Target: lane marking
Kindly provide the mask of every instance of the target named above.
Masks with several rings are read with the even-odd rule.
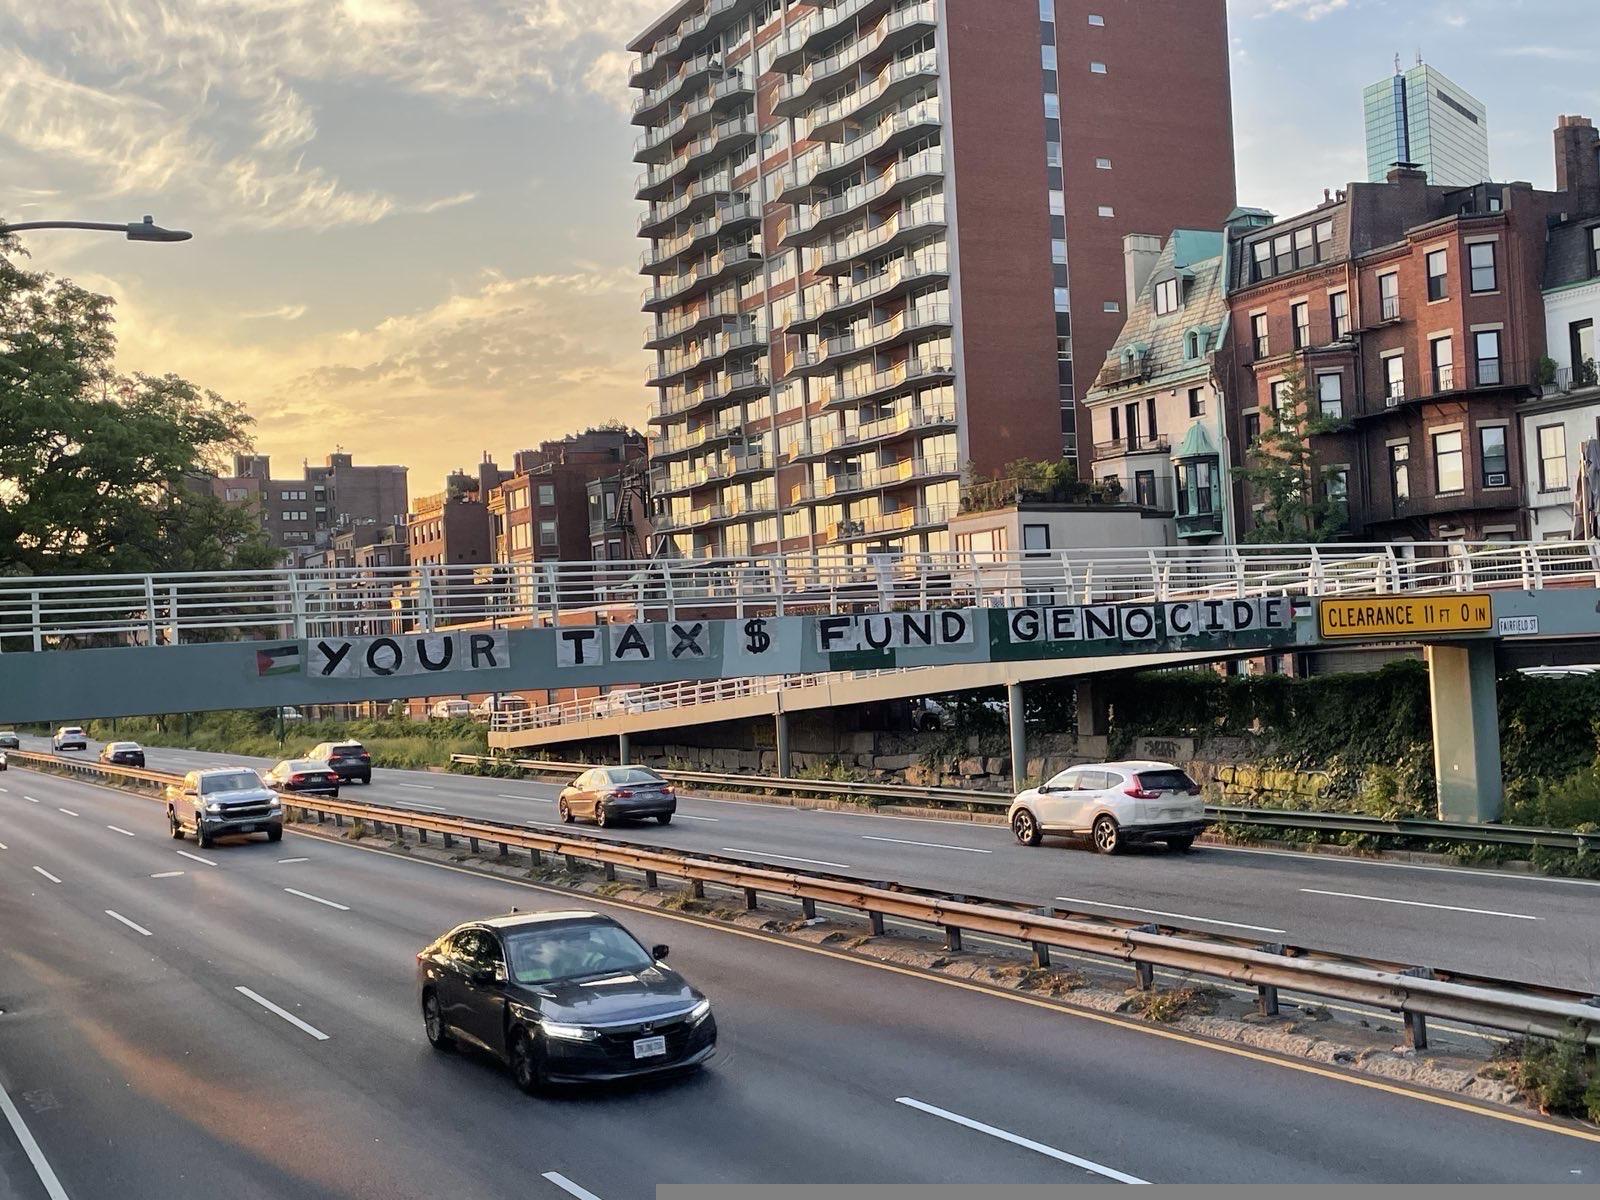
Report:
[[[114,831],[126,836],[133,837],[137,836],[135,833],[115,825],[108,824],[106,827],[110,830]]]
[[[4,1087],[0,1085],[0,1107],[15,1137],[20,1144],[50,1200],[68,1200],[68,1196],[39,1146]]]
[[[435,785],[427,785],[399,782],[395,786],[406,788],[421,790],[435,790]]]
[[[1544,883],[1600,887],[1600,880],[1579,879],[1555,876],[1534,875],[1482,869],[1437,866],[1332,855],[1231,846],[1209,843],[1197,843],[1198,847],[1208,851],[1218,851],[1263,856],[1287,858],[1316,865],[1333,864],[1344,864],[1393,869],[1452,874],[1499,882]]]
[[[10,848],[5,844],[0,842],[0,850],[7,850]]]
[[[949,844],[935,843],[870,835],[861,835],[863,840],[909,845],[928,848],[934,848],[984,854],[991,854],[991,850],[968,847]]]
[[[213,867],[217,866],[216,862],[185,850],[179,850],[174,853],[194,861]]]
[[[32,869],[47,879],[56,884],[61,884],[62,880],[48,871],[41,867],[34,865]]]
[[[277,860],[279,864],[284,864],[303,863],[311,860],[305,857],[298,857],[296,858],[289,858]]]
[[[543,1173],[542,1177],[578,1200],[599,1200],[598,1196],[568,1179],[558,1172],[550,1171]]]
[[[149,930],[121,915],[113,910],[104,910],[107,915],[144,936],[153,936]]]
[[[282,890],[288,893],[341,911],[350,911],[349,907],[293,888],[286,887]]]
[[[689,820],[714,823],[721,820],[718,818],[687,814],[679,812],[675,814],[675,819]]]
[[[1149,1182],[1081,1157],[1071,1154],[1007,1131],[909,1097],[898,1097],[896,1103],[1030,1150],[1048,1157],[1080,1168],[1096,1175],[1126,1184],[1139,1185]]]
[[[508,794],[497,794],[497,798],[502,798],[516,800],[527,800],[545,803],[554,803],[553,799],[547,797],[514,795]]]
[[[844,869],[853,869],[848,864],[777,854],[765,851],[733,847],[723,847],[722,850],[727,853],[742,854],[808,864],[826,866]]]
[[[1056,896],[1056,900],[1066,903],[1113,909],[1143,914],[1170,917],[1199,923],[1237,928],[1266,933],[1285,934],[1286,930],[1249,924],[1206,918],[1189,914],[1135,907],[1079,898]]]
[[[4,788],[5,787],[0,787],[0,794],[8,794],[8,789]]]
[[[394,805],[384,806],[393,811],[398,811],[403,812],[409,809],[419,809],[443,813],[448,811],[445,807],[436,805],[412,802],[404,808]]]
[[[776,937],[769,934],[729,926],[686,914],[589,894],[589,903],[690,925],[907,978],[1047,1011],[1061,1017],[1085,1021],[1335,1082],[1599,1145],[1600,1133],[1573,1127],[1381,1081],[1372,1077],[1321,1066],[1176,1031],[1151,1027],[1119,1016],[1074,1008],[1023,994],[1001,991],[979,984]],[[341,848],[384,856],[402,862],[468,875],[480,881],[493,881],[571,901],[572,890],[502,876],[454,864],[416,858],[387,849],[341,842]],[[333,844],[332,838],[294,829],[293,834]]]
[[[247,987],[238,984],[235,990],[308,1034],[317,1040],[329,1040],[329,1035],[316,1028]]]
[[[73,817],[78,817],[80,814],[72,810],[67,809],[63,807],[58,807],[58,811],[66,815]]]
[[[1542,919],[1531,915],[1438,904],[1308,888],[1303,888],[1299,890],[1304,893],[1354,899],[1439,910],[1451,911],[1479,915],[1487,915],[1532,921]]]
[[[39,804],[40,802],[38,799],[32,796],[24,795],[24,799],[29,802]]]
[[[170,871],[154,873],[149,878],[156,879],[168,878],[182,876],[186,873],[181,870]]]

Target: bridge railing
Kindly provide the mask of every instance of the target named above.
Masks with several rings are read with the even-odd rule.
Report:
[[[860,554],[838,551],[729,559],[409,566],[386,568],[289,568],[265,571],[109,576],[35,576],[0,579],[0,651],[431,631],[456,626],[523,626],[557,622],[576,611],[608,610],[614,619],[664,619],[912,608],[1147,601],[1262,595],[1325,595],[1444,591],[1600,583],[1600,541],[1082,549],[1003,555],[978,553]]]

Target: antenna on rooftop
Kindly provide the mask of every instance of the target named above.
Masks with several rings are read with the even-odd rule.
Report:
[[[1394,70],[1397,75],[1402,73],[1401,59],[1400,54],[1396,51],[1394,62]]]

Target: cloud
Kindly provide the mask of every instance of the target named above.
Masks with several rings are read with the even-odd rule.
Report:
[[[1348,7],[1350,0],[1266,0],[1265,4],[1253,15],[1263,17],[1275,14],[1291,14],[1298,15],[1308,21],[1314,21]]]
[[[240,317],[247,320],[266,319],[273,319],[291,321],[300,319],[307,311],[307,306],[302,303],[292,305],[282,305],[272,309],[241,313]]]
[[[427,202],[412,207],[410,211],[425,214],[429,214],[471,202],[477,198],[477,193],[472,191],[464,191],[454,195]]]
[[[1497,48],[1496,53],[1505,56],[1551,61],[1592,61],[1595,52],[1590,48],[1538,45],[1522,45]]]

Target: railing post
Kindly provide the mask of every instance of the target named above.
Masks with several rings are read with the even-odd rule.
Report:
[[[785,558],[780,554],[773,556],[771,568],[774,592],[774,608],[776,616],[783,616],[785,612],[786,596]]]
[[[677,616],[672,564],[670,560],[662,560],[662,569],[664,598],[666,605],[668,621],[675,621]]]
[[[1399,572],[1398,558],[1395,553],[1393,545],[1389,544],[1384,547],[1384,562],[1383,569],[1386,586],[1379,586],[1380,593],[1387,591],[1393,591],[1397,592],[1401,590],[1401,583]]]
[[[431,564],[423,564],[418,567],[418,626],[422,632],[432,632],[434,628],[434,601]]]
[[[1403,1012],[1404,1024],[1412,1049],[1418,1051],[1426,1049],[1428,1045],[1426,1018],[1425,1014],[1409,1011]],[[1403,976],[1427,979],[1436,978],[1433,969],[1426,967],[1413,967],[1400,972]]]
[[[1325,579],[1323,562],[1317,545],[1310,545],[1309,550],[1308,577],[1309,587],[1309,594],[1316,596],[1323,596]]]
[[[308,635],[306,604],[306,589],[300,573],[297,569],[290,569],[288,576],[291,609],[292,637],[297,640],[305,640]]]
[[[1159,603],[1163,598],[1161,579],[1161,567],[1154,549],[1149,549],[1147,553],[1150,571],[1151,591],[1152,600]]]
[[[157,646],[159,629],[155,608],[154,576],[146,575],[144,579],[144,584],[147,624],[147,646]]]
[[[1278,990],[1276,986],[1263,984],[1257,986],[1257,1006],[1259,1014],[1263,1016],[1279,1016],[1279,1005]],[[1256,947],[1263,954],[1282,955],[1286,952],[1283,944],[1267,943]]]
[[[560,586],[560,578],[555,563],[546,563],[541,565],[546,582],[546,587],[549,593],[551,622],[553,626],[559,626],[559,614],[561,609]],[[536,601],[535,611],[527,615],[533,618],[538,618],[537,605]]]
[[[168,589],[168,597],[169,645],[178,645],[181,641],[181,635],[179,621],[179,607],[178,590],[176,584],[171,584]]]
[[[1153,964],[1135,959],[1133,963],[1135,970],[1135,987],[1141,991],[1150,991],[1153,987]],[[1132,931],[1142,933],[1159,934],[1159,927],[1153,923],[1148,923],[1137,927]]]

